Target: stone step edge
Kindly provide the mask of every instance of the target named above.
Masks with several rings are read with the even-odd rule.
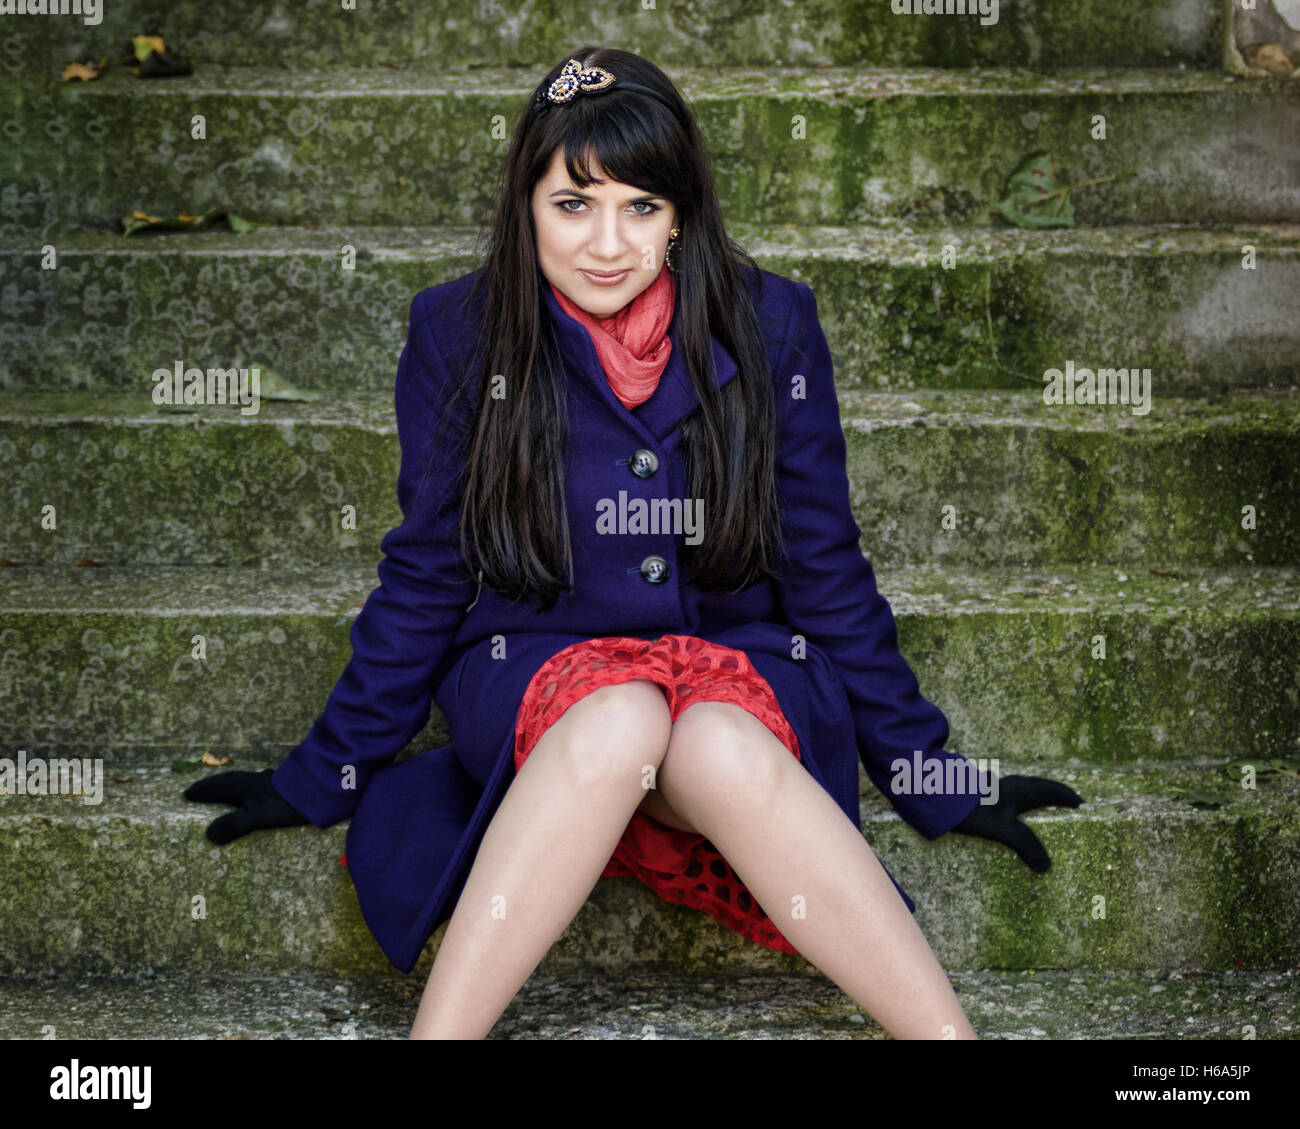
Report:
[[[1109,614],[1144,611],[1175,619],[1192,610],[1235,617],[1253,610],[1262,615],[1293,617],[1300,609],[1300,565],[1162,569],[1156,565],[973,567],[935,564],[874,568],[878,588],[898,614],[1044,613],[1069,614],[1103,609]],[[379,585],[375,565],[353,565],[271,568],[207,565],[108,565],[97,567],[59,564],[0,568],[0,614],[7,616],[45,614],[107,614],[160,617],[220,615],[353,614],[359,607],[358,600]]]
[[[1170,94],[1233,91],[1253,98],[1261,86],[1217,69],[1124,66],[1066,68],[998,67],[963,69],[932,67],[782,66],[662,67],[689,103],[700,100],[757,97],[785,102],[812,99],[840,106],[850,101],[920,95],[1022,96],[1028,94],[1098,97],[1139,93]],[[193,74],[161,83],[89,83],[72,87],[77,98],[155,98],[215,95],[262,98],[279,96],[342,99],[363,96],[440,96],[456,98],[491,96],[523,100],[535,90],[537,67],[481,67],[453,72],[440,67],[407,65],[397,68],[326,66],[296,72],[273,66],[209,64]],[[66,89],[52,81],[45,89],[61,94]]]
[[[1130,774],[1092,770],[1076,783],[1089,808],[1037,810],[1023,816],[1053,855],[1052,872],[1035,876],[1007,848],[960,834],[929,843],[887,809],[878,793],[862,819],[862,831],[879,857],[916,897],[937,955],[955,967],[1075,968],[1278,967],[1294,963],[1300,845],[1296,838],[1300,785],[1292,776],[1269,777],[1255,792],[1225,795],[1220,810],[1202,810],[1153,788],[1205,788],[1205,765]],[[385,959],[365,929],[344,863],[346,831],[337,823],[324,837],[308,825],[218,849],[204,838],[203,825],[229,808],[185,801],[179,792],[198,775],[153,768],[135,776],[142,785],[103,812],[73,796],[11,798],[0,802],[0,842],[15,848],[0,854],[0,893],[11,909],[0,917],[0,967],[14,974],[46,967],[109,972],[113,967],[364,971],[384,971]],[[585,908],[547,958],[552,966],[621,968],[684,959],[692,968],[781,966],[800,962],[726,936],[707,915],[672,905],[634,883],[599,883]],[[1087,929],[1085,905],[1100,884],[1117,898],[1138,899],[1095,939]],[[203,928],[193,926],[186,904],[197,881],[225,910]],[[110,916],[127,903],[135,905],[124,931],[113,932]],[[125,881],[133,892],[125,901],[113,892]],[[31,867],[32,852],[46,852],[44,866]],[[1163,927],[1168,935],[1153,944],[1150,929]],[[426,947],[419,966],[427,970],[432,950]],[[278,890],[273,903],[258,894]]]
[[[1253,429],[1291,434],[1300,428],[1300,399],[1291,388],[1246,388],[1204,395],[1152,397],[1152,412],[1136,417],[1123,405],[1046,403],[1040,388],[871,391],[842,387],[837,392],[842,426],[859,430],[890,426],[1041,427],[1057,430],[1111,431],[1129,436],[1144,431],[1164,439],[1171,422],[1182,428],[1207,429],[1249,425]],[[239,404],[160,405],[152,402],[153,381],[143,380],[140,393],[115,391],[106,393],[0,391],[0,425],[123,425],[135,430],[142,424],[190,427],[199,419],[207,426],[279,427],[289,424],[317,427],[360,428],[380,434],[397,434],[392,393],[326,386],[315,401],[266,399],[247,415]]]
[[[1129,812],[1158,827],[1175,818],[1247,819],[1300,810],[1300,759],[1224,758],[1212,760],[1154,762],[1138,760],[1099,766],[1072,760],[1056,764],[1001,758],[973,758],[998,777],[1035,776],[1062,782],[1076,791],[1085,801],[1076,808],[1051,806],[1036,809],[1021,817],[1029,824],[1108,820]],[[196,780],[221,772],[271,767],[246,760],[179,771],[166,763],[94,766],[95,757],[90,759],[90,772],[103,772],[100,783],[131,786],[103,788],[96,799],[94,786],[80,792],[0,793],[0,827],[52,819],[80,826],[88,832],[117,820],[161,829],[165,823],[177,822],[201,828],[231,807],[184,800],[183,791]],[[863,826],[903,823],[885,797],[858,766]],[[21,759],[29,779],[37,764],[48,777],[52,762],[70,758],[55,754],[39,758],[0,748],[0,767],[14,780]],[[1256,765],[1253,777],[1238,769],[1242,760]],[[348,825],[346,820],[325,830],[343,835]]]
[[[407,1039],[424,984],[418,976],[359,974],[154,972],[150,969],[137,974],[36,974],[0,976],[0,1009],[6,1017],[5,1036],[13,1038],[56,1039]],[[672,966],[652,971],[558,973],[540,967],[531,974],[486,1037],[490,1039],[886,1039],[886,1033],[844,991],[820,973],[726,972],[691,974]],[[981,1039],[1229,1039],[1251,1034],[1259,1040],[1294,1039],[1300,1027],[1300,969],[1206,971],[966,970],[945,968],[964,1010]]]
[[[1080,254],[1120,256],[1212,253],[1240,255],[1243,238],[1286,256],[1300,254],[1300,224],[1245,222],[1237,224],[1141,223],[1040,230],[963,225],[917,229],[900,220],[854,225],[771,225],[742,221],[728,223],[728,231],[757,258],[803,258],[810,262],[892,262],[900,266],[917,265],[916,253],[953,243],[970,262]],[[241,235],[222,231],[176,232],[163,231],[124,238],[119,229],[72,225],[47,226],[24,241],[13,227],[0,231],[0,254],[42,255],[45,243],[52,243],[64,256],[101,255],[116,257],[251,255],[292,253],[337,258],[341,242],[353,241],[362,260],[430,262],[431,253],[456,258],[481,251],[479,229],[451,226],[346,225],[333,222],[308,226],[270,224]]]

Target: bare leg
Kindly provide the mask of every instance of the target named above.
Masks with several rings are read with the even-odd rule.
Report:
[[[977,1038],[942,967],[860,830],[763,723],[742,708],[729,703],[702,701],[679,714],[658,777],[658,789],[667,802],[715,845],[787,940],[898,1039]]]
[[[638,679],[597,689],[571,706],[543,735],[511,783],[487,829],[438,950],[409,1038],[483,1038],[587,899],[645,793],[642,783],[644,766],[661,764],[672,726],[664,691],[652,681]]]

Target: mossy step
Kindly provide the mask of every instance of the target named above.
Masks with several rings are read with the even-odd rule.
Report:
[[[1206,228],[1166,224],[1044,230],[967,228],[917,229],[900,224],[847,227],[730,225],[729,231],[765,269],[812,285],[842,388],[1024,388],[1064,363],[1146,367],[1161,395],[1300,383],[1300,331],[1292,295],[1300,292],[1300,225],[1228,225]],[[146,386],[152,371],[175,362],[221,367],[255,360],[303,387],[388,391],[405,334],[410,295],[477,267],[472,228],[341,227],[134,235],[73,228],[13,231],[0,239],[0,332],[9,344],[0,357],[0,389],[126,391]],[[343,269],[345,247],[355,249],[355,269]],[[48,269],[47,246],[53,247],[57,269]],[[1241,267],[1252,248],[1255,270]]]
[[[1166,761],[1202,756],[1295,756],[1300,749],[1296,659],[1300,646],[1300,569],[1172,570],[1141,568],[964,569],[947,565],[879,569],[878,586],[897,616],[900,650],[916,672],[922,693],[943,710],[951,726],[950,748],[973,757],[1011,757],[1057,765],[1070,756],[1103,765],[1143,757]],[[0,568],[0,747],[50,755],[59,750],[108,759],[113,765],[196,757],[203,751],[273,765],[304,739],[351,655],[350,626],[376,581],[375,567],[286,570],[185,567],[49,567]],[[434,705],[430,724],[410,742],[411,751],[428,750],[448,741],[443,717]],[[195,635],[203,638],[202,658],[195,658]]]
[[[425,982],[414,975],[342,977],[323,974],[179,973],[60,975],[0,977],[0,1008],[9,1038],[45,1039],[51,1027],[57,1039],[365,1039],[407,1040]],[[847,994],[821,973],[690,974],[668,967],[648,972],[551,972],[545,963],[532,973],[488,1034],[487,1039],[608,1040],[683,1039],[881,1040],[889,1037]],[[945,971],[978,1037],[997,1040],[1084,1039],[1291,1040],[1300,1032],[1300,990],[1295,970],[1235,970],[1223,971],[1092,972],[1087,970]]]
[[[1051,772],[1085,797],[1082,807],[1042,809],[1025,817],[1053,859],[1049,871],[1035,875],[1007,847],[955,833],[928,842],[899,820],[879,793],[864,783],[863,826],[865,838],[917,903],[917,921],[945,968],[1170,969],[1286,968],[1300,961],[1300,779],[1280,773],[1259,777],[1255,790],[1242,789],[1207,763],[1105,769],[1057,765]],[[12,796],[0,802],[0,972],[146,970],[378,973],[392,970],[365,926],[344,864],[344,825],[262,831],[219,849],[206,840],[202,828],[224,808],[185,802],[180,793],[197,775],[158,767],[108,771],[101,804],[87,804],[78,796]],[[603,879],[548,955],[548,970],[593,968],[618,971],[666,962],[690,972],[807,970],[807,961],[746,942],[704,913],[660,899],[634,879]],[[1222,807],[1202,809],[1187,803],[1188,790],[1221,789]],[[1002,760],[1000,772],[1045,774],[1044,766]],[[416,964],[417,975],[428,968],[441,931]]]
[[[1147,69],[1043,71],[836,68],[695,68],[673,72],[694,109],[716,169],[720,205],[731,222],[852,225],[892,216],[935,225],[1006,222],[990,211],[1025,156],[1041,149],[1054,155],[1066,184],[1103,181],[1071,193],[1081,225],[1145,222],[1288,222],[1300,218],[1300,185],[1286,181],[1278,161],[1300,134],[1300,90],[1277,82],[1252,82],[1212,72]],[[493,189],[507,145],[494,123],[515,121],[531,99],[536,71],[493,67],[455,75],[443,71],[330,68],[302,72],[232,67],[167,81],[102,80],[85,84],[17,83],[0,105],[10,123],[0,158],[5,224],[28,230],[74,221],[111,230],[133,208],[166,215],[224,207],[263,223],[445,224],[475,226],[491,221]],[[195,114],[206,121],[206,139],[191,138]]]
[[[1258,390],[1200,400],[1169,397],[1155,385],[1147,403],[1045,404],[1043,392],[844,392],[839,399],[854,509],[871,559],[886,566],[944,562],[967,566],[1130,563],[1150,567],[1300,564],[1300,530],[1293,503],[1300,494],[1300,394]],[[361,565],[378,560],[382,536],[401,520],[394,493],[400,455],[391,394],[331,391],[315,402],[263,401],[258,406],[153,404],[153,382],[143,378],[139,392],[94,398],[74,393],[0,396],[0,475],[9,490],[9,506],[0,518],[0,556],[30,565],[92,559],[108,564]],[[355,529],[342,520],[347,506],[355,507]]]
[[[641,54],[661,66],[870,65],[996,66],[1143,65],[1218,66],[1222,56],[1222,6],[1203,0],[1165,0],[1159,5],[1133,5],[1120,0],[1092,0],[1085,6],[1065,6],[1046,0],[1003,0],[994,23],[976,14],[959,17],[896,16],[880,0],[828,0],[800,5],[662,4],[655,9],[614,0],[596,0],[577,6],[558,0],[543,0],[511,9],[509,19],[486,16],[483,6],[470,0],[443,0],[435,6],[413,0],[361,0],[349,11],[336,0],[304,0],[270,7],[260,0],[230,0],[216,7],[190,0],[167,4],[165,22],[156,22],[159,7],[150,0],[117,0],[100,5],[101,23],[89,26],[78,18],[10,20],[5,31],[15,42],[8,56],[15,67],[61,69],[64,62],[84,56],[99,58],[144,29],[155,29],[199,64],[260,64],[296,68],[323,65],[391,66],[435,59],[452,70],[489,65],[515,65],[536,68],[538,79],[569,52],[584,44],[615,46]]]

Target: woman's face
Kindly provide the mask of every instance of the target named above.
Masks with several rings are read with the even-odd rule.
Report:
[[[676,224],[676,211],[670,202],[627,184],[609,181],[594,161],[589,171],[604,179],[581,190],[571,183],[564,164],[562,145],[555,150],[547,172],[533,189],[532,211],[537,237],[537,253],[542,274],[558,291],[595,317],[609,317],[623,308],[654,281],[662,266],[670,231]],[[627,272],[612,285],[600,285],[583,272],[588,270],[600,273]]]

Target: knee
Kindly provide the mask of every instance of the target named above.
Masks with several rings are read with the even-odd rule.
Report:
[[[582,698],[573,708],[582,707],[580,723],[574,728],[573,739],[565,743],[570,774],[578,787],[606,782],[615,777],[641,778],[649,771],[657,772],[664,758],[672,725],[668,704],[661,687],[648,680],[635,680],[599,688]]]
[[[790,753],[762,722],[740,707],[727,703],[703,701],[686,708],[675,721],[659,772],[659,782],[669,804],[686,803],[687,797],[714,797],[725,801],[764,805],[777,793]]]

